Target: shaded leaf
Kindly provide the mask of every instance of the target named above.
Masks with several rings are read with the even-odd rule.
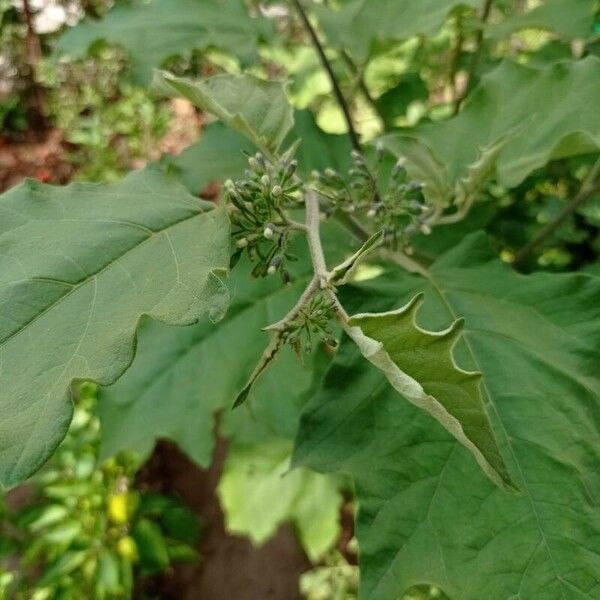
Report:
[[[287,443],[271,443],[250,447],[239,447],[232,450],[225,462],[224,469],[217,491],[225,515],[226,527],[230,532],[248,536],[254,544],[260,545],[273,536],[284,522],[291,522],[297,530],[302,546],[312,561],[318,561],[336,542],[340,533],[339,512],[343,501],[334,478],[315,473],[307,469],[296,469],[289,471],[291,445]]]

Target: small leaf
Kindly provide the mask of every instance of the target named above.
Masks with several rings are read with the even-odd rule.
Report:
[[[379,231],[371,236],[361,247],[359,250],[343,262],[332,269],[329,276],[328,281],[335,286],[338,285],[343,285],[350,281],[362,259],[367,254],[379,246],[383,240],[383,231]]]
[[[157,72],[155,82],[160,89],[181,95],[203,110],[216,116],[229,126],[243,134],[266,153],[271,154],[277,150],[294,124],[293,111],[288,101],[283,83],[273,81],[266,81],[247,74],[241,75],[220,74],[203,80],[194,80],[175,76],[167,72]]]
[[[400,309],[378,314],[368,313],[355,315],[349,319],[350,330],[349,334],[369,361],[384,372],[391,385],[407,399],[436,418],[459,442],[469,449],[486,475],[501,487],[514,488],[497,446],[489,419],[479,390],[481,373],[463,371],[455,363],[452,352],[462,327],[462,321],[458,320],[443,332],[429,332],[419,327],[416,322],[416,313],[422,301],[422,295],[417,295],[406,305]]]

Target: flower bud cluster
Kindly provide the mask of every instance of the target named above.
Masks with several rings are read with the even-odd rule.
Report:
[[[292,232],[284,213],[284,209],[296,206],[301,202],[300,190],[303,184],[296,174],[297,162],[293,157],[293,149],[272,163],[261,152],[248,157],[248,166],[243,179],[235,182],[229,180],[225,182],[224,190],[232,224],[232,234],[235,244],[235,248],[231,263],[235,265],[244,252],[255,264],[252,274],[259,278],[279,272],[284,282],[289,281],[289,275],[285,267],[285,262],[294,258],[287,251]]]
[[[371,169],[362,154],[352,151],[353,165],[345,176],[332,169],[326,169],[323,173],[313,172],[313,185],[318,194],[330,203],[325,210],[330,213],[337,209],[349,213],[356,213],[373,221],[376,228],[384,231],[388,242],[392,246],[405,245],[407,241],[407,231],[420,231],[429,233],[421,218],[432,209],[425,201],[420,183],[409,180],[408,174],[401,160],[397,162],[387,176],[380,174],[384,154],[378,150],[376,165]]]
[[[298,313],[294,319],[287,323],[285,330],[282,334],[283,340],[291,346],[297,354],[312,352],[315,341],[322,342],[331,347],[337,346],[337,341],[329,327],[333,314],[333,303],[320,292],[311,298],[305,307]]]

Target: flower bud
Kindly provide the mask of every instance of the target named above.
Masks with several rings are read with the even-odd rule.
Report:
[[[266,272],[270,275],[274,274],[278,269],[282,262],[282,260],[280,256],[275,256],[271,261],[271,262]]]
[[[270,181],[269,176],[265,174],[265,175],[262,176],[260,180],[262,185],[266,187],[269,186]]]
[[[238,248],[243,249],[247,247],[248,245],[248,240],[244,237],[237,240],[236,245]]]
[[[424,223],[420,226],[420,230],[424,235],[428,235],[431,234],[432,230],[430,226]]]
[[[275,228],[273,224],[269,223],[265,226],[263,233],[264,238],[268,239],[272,239],[272,238],[274,234],[274,230]]]
[[[224,187],[227,192],[232,193],[235,191],[235,186],[234,182],[230,179],[227,179],[224,184]]]
[[[330,168],[326,168],[324,174],[329,178],[333,178],[337,176],[337,172]]]
[[[271,193],[271,195],[276,198],[279,198],[282,194],[283,191],[281,187],[282,186],[276,185],[272,188]]]
[[[259,164],[255,158],[253,157],[249,157],[248,159],[248,163],[252,170],[256,171],[260,169]]]

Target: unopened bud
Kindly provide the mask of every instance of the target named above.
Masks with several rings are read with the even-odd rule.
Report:
[[[271,193],[271,195],[276,198],[279,198],[282,194],[283,191],[281,187],[282,186],[276,185],[272,188]]]
[[[373,207],[369,209],[367,213],[367,217],[372,218],[376,216],[377,212],[376,208]]]
[[[275,256],[271,261],[271,262],[266,272],[270,275],[274,274],[278,269],[282,262],[282,260],[280,256]]]
[[[224,187],[227,192],[233,193],[235,190],[235,186],[234,182],[230,179],[227,179],[224,184]]]
[[[274,225],[270,223],[268,223],[265,227],[263,233],[264,238],[268,239],[272,239],[272,238],[274,234]]]
[[[336,177],[337,173],[333,169],[329,168],[327,168],[324,173],[327,177],[332,178]]]
[[[270,181],[269,177],[266,174],[261,177],[261,184],[266,187],[267,186],[269,185]]]
[[[238,240],[237,239],[236,245],[239,249],[243,249],[247,247],[248,245],[248,241],[245,237]]]
[[[428,235],[431,234],[432,230],[430,226],[424,223],[420,226],[420,230],[424,235]]]
[[[296,171],[298,166],[298,162],[294,158],[290,163],[287,168],[287,171],[289,176],[293,175]]]

